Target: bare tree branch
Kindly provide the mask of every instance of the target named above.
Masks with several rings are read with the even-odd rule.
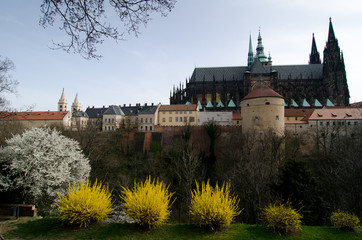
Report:
[[[109,2],[102,0],[45,0],[41,6],[41,11],[43,15],[40,20],[40,25],[44,27],[51,26],[58,20],[61,25],[60,30],[64,31],[69,38],[69,42],[65,43],[54,43],[54,49],[62,49],[68,52],[78,53],[86,59],[98,58],[102,56],[96,54],[96,49],[97,45],[102,44],[105,38],[110,38],[116,40],[124,39],[125,33],[139,35],[139,24],[146,24],[151,19],[149,15],[153,12],[157,12],[164,16],[171,11],[177,0],[109,0]],[[123,29],[119,30],[118,24],[113,25],[108,21],[106,12],[110,13],[109,9],[113,9],[123,24]]]
[[[18,82],[17,80],[14,80],[10,74],[10,72],[15,70],[15,66],[13,62],[8,58],[6,57],[2,57],[0,54],[0,111],[3,111],[8,110],[9,104],[4,95],[4,93],[6,94],[7,93],[14,94],[17,92],[16,89]]]

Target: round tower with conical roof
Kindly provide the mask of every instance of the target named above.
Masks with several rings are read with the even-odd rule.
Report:
[[[279,94],[273,90],[262,83],[258,84],[260,85],[255,86],[253,90],[243,99],[241,105],[242,125],[242,129],[243,133],[259,134],[261,136],[270,131],[280,136],[284,134],[284,98]]]

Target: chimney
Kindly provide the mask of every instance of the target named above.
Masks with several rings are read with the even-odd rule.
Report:
[[[131,104],[129,104],[129,107],[131,107]]]
[[[126,107],[126,104],[124,104],[123,107]]]
[[[147,107],[147,103],[145,103],[144,106]]]
[[[151,103],[151,106],[154,106],[154,103]]]

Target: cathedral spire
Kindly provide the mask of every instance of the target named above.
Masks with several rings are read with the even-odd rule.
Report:
[[[257,52],[256,51],[256,56],[260,61],[260,62],[264,63],[262,62],[267,62],[267,58],[265,54],[264,53],[264,48],[262,43],[262,39],[260,31],[260,28],[259,27],[258,43],[256,50]]]
[[[336,40],[334,32],[332,22],[330,17],[329,20],[329,29],[328,38],[328,42],[334,41]]]
[[[252,45],[251,35],[250,33],[249,40],[249,45],[248,60],[248,70],[250,70],[254,61],[254,55]]]
[[[317,49],[317,47],[315,41],[314,32],[313,34],[312,41],[312,45],[311,52],[309,60],[309,64],[321,64],[320,55]]]

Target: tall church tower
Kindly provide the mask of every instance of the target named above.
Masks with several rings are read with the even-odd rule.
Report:
[[[71,108],[72,113],[73,113],[77,111],[81,111],[81,105],[78,98],[78,94],[77,93],[74,101],[72,105],[72,110]]]
[[[315,43],[314,32],[313,34],[312,41],[312,45],[311,52],[309,60],[309,64],[321,64],[320,55],[317,49],[316,42]]]
[[[338,41],[335,36],[331,20],[330,17],[329,27],[328,40],[324,49],[323,68],[323,83],[327,96],[330,96],[331,100],[335,105],[340,106],[345,106],[349,105],[349,96],[350,98],[347,82],[343,54],[340,50],[338,43]]]
[[[64,87],[60,98],[58,102],[58,111],[67,111],[67,100],[66,100],[64,92]]]

